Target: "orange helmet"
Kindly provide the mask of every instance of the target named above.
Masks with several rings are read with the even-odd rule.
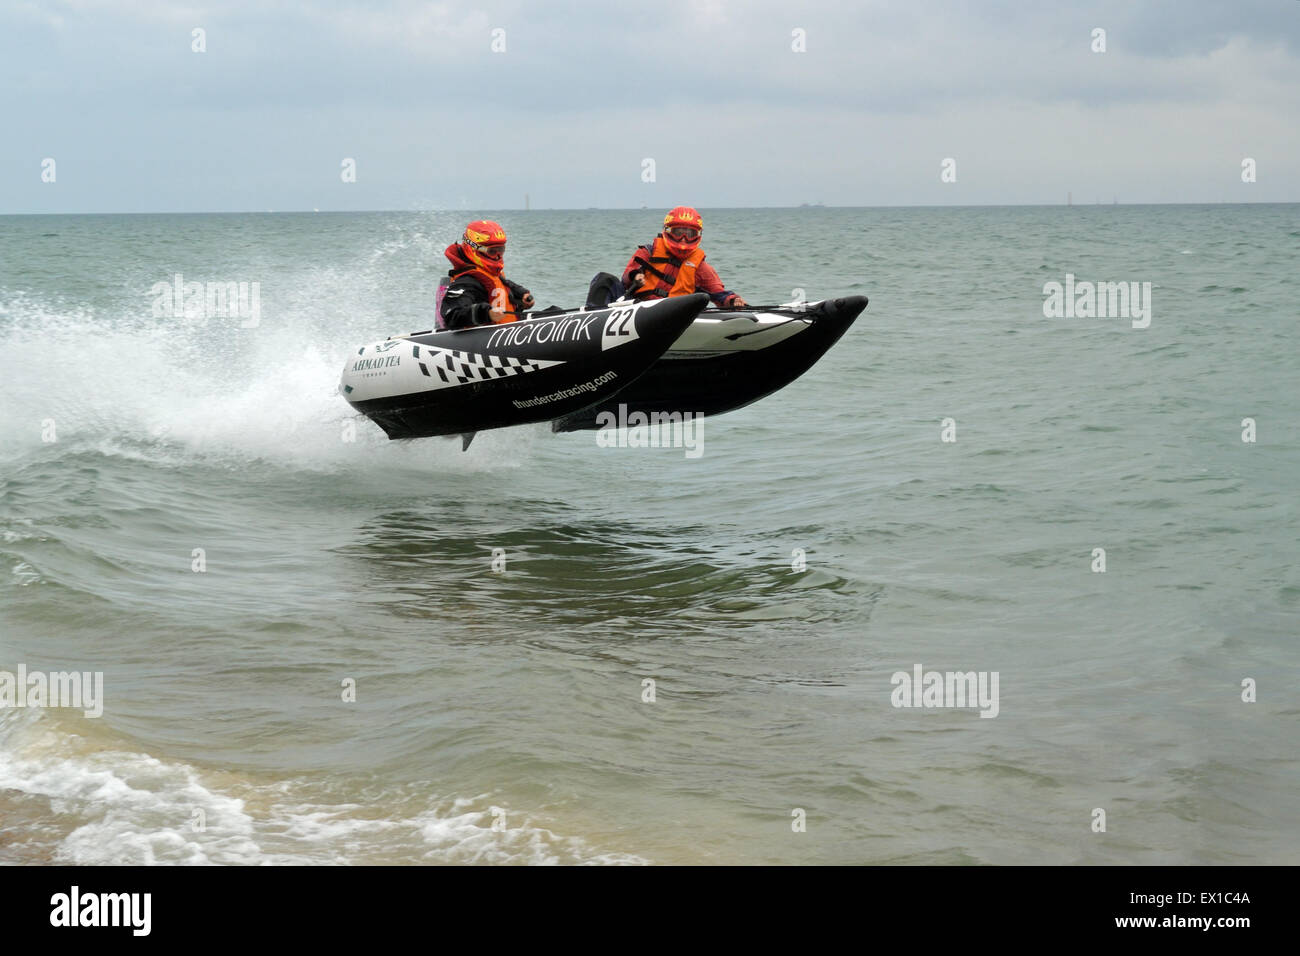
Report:
[[[693,253],[699,244],[702,231],[702,220],[699,213],[692,207],[681,206],[673,208],[665,217],[663,235],[668,248],[676,255],[684,258]]]
[[[464,255],[473,263],[492,275],[500,275],[503,270],[503,259],[506,241],[505,231],[497,222],[478,220],[468,224],[462,237],[461,245]]]

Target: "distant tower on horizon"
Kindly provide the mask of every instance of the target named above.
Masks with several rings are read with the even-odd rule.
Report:
[[[530,210],[530,198],[527,192],[525,195],[525,209],[526,211]]]
[[[1067,191],[1067,206],[1072,206],[1072,193]]]

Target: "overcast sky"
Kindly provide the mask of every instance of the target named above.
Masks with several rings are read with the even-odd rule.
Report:
[[[986,204],[1111,202],[1300,201],[1300,2],[1295,0],[1107,0],[1062,3],[935,0],[568,2],[429,3],[338,0],[175,0],[0,0],[0,213],[512,208],[582,207],[699,206]],[[1241,182],[1245,158],[1255,159],[1257,182]],[[940,181],[946,158],[956,160],[956,182]],[[205,30],[206,53],[192,52],[194,29]],[[356,182],[342,182],[342,162],[356,162]],[[1095,28],[1105,29],[1105,53],[1093,52]],[[41,182],[45,159],[54,159],[55,182]],[[645,159],[654,160],[654,182],[642,181]]]

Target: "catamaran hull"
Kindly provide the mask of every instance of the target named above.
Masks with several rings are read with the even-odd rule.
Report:
[[[623,422],[637,412],[650,416],[674,413],[716,415],[742,408],[790,384],[814,365],[844,334],[869,303],[865,296],[853,296],[809,304],[804,313],[780,312],[707,313],[697,319],[645,374],[611,397],[554,419],[551,430],[561,432],[598,428],[611,421]]]
[[[595,311],[535,316],[514,323],[398,336],[360,348],[345,367],[339,389],[351,406],[380,426],[391,440],[461,434],[555,419],[602,401],[633,383],[676,341],[707,304],[707,296],[698,294]]]

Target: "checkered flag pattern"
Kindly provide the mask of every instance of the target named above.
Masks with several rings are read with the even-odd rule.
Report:
[[[413,354],[423,375],[440,380],[436,387],[458,385],[485,381],[539,370],[562,363],[555,361],[517,358],[508,356],[490,355],[425,346],[413,345]]]

